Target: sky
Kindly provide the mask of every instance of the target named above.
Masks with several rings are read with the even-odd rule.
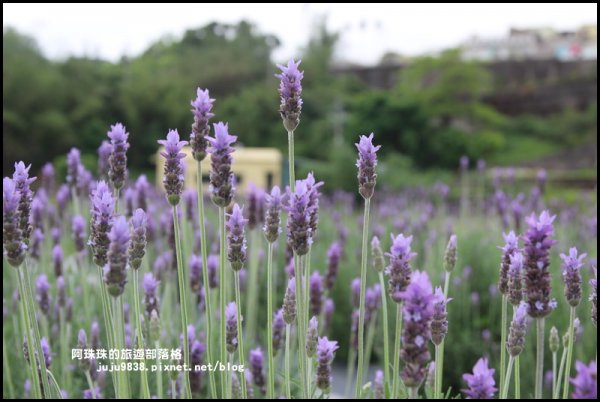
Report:
[[[320,17],[326,16],[328,28],[342,33],[336,59],[366,65],[375,64],[386,51],[392,51],[405,55],[414,55],[432,52],[456,45],[473,36],[491,38],[505,36],[511,27],[550,27],[558,29],[575,29],[582,24],[597,24],[597,4],[487,4],[483,5],[461,4],[319,4],[306,3],[282,4],[171,4],[165,5],[147,4],[143,5],[131,4],[3,4],[3,25],[13,27],[35,38],[46,56],[60,60],[71,55],[98,57],[116,62],[122,55],[133,56],[140,54],[152,43],[164,37],[180,37],[187,29],[200,27],[212,21],[232,23],[245,19],[255,23],[261,32],[275,34],[283,43],[273,54],[275,61],[281,61],[296,55],[307,41],[312,28]]]

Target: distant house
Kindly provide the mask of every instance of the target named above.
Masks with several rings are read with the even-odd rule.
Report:
[[[243,195],[246,191],[249,183],[253,183],[256,187],[268,190],[273,186],[282,184],[282,154],[277,148],[236,148],[233,157],[232,169],[236,178],[236,192]],[[197,170],[196,161],[191,157],[191,147],[186,147],[181,151],[186,154],[185,161],[185,188],[195,188]],[[157,156],[164,150],[161,146],[157,154],[156,173],[156,179],[158,188],[163,189],[162,180],[163,182],[164,158]],[[207,191],[208,187],[210,167],[210,154],[202,162],[203,181],[206,185],[204,190]]]

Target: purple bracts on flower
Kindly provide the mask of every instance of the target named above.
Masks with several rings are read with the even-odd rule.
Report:
[[[208,151],[211,153],[211,159],[210,184],[209,189],[213,203],[219,207],[228,207],[233,197],[234,190],[234,176],[231,170],[231,166],[233,161],[231,154],[235,151],[231,145],[237,140],[237,136],[230,135],[228,131],[228,124],[220,122],[214,124],[215,137],[206,137],[210,144]]]
[[[226,306],[225,313],[226,342],[226,348],[229,353],[233,353],[237,350],[238,344],[237,314],[237,307],[235,302],[231,302]]]
[[[302,90],[301,81],[303,78],[303,72],[298,69],[301,61],[296,62],[291,58],[286,66],[277,64],[282,73],[274,75],[280,79],[279,91],[281,102],[279,111],[283,121],[284,126],[287,131],[294,131],[298,125],[302,107],[302,103],[301,94]]]
[[[372,256],[373,264],[374,269],[378,272],[382,272],[385,266],[385,261],[383,251],[382,251],[379,239],[377,236],[373,236],[371,243]],[[341,246],[340,249],[341,252]]]
[[[480,358],[474,367],[472,374],[463,374],[463,379],[467,384],[467,388],[462,390],[467,399],[493,399],[496,392],[494,376],[495,370],[488,367],[488,359],[484,358]]]
[[[514,306],[518,306],[523,299],[523,281],[522,274],[524,261],[524,257],[522,253],[516,250],[510,259],[510,263],[508,273],[508,301]]]
[[[50,299],[49,292],[50,286],[47,275],[42,274],[37,277],[36,284],[36,300],[41,310],[44,315],[48,315],[50,308]]]
[[[448,322],[447,305],[452,299],[450,298],[446,299],[444,293],[440,287],[436,287],[435,292],[434,310],[431,325],[431,340],[436,345],[440,345],[448,332]]]
[[[356,309],[358,309],[360,304],[360,294],[361,282],[360,278],[356,278],[352,280],[351,285],[351,294],[352,306]]]
[[[583,265],[583,261],[588,254],[584,254],[578,255],[578,250],[573,246],[569,251],[569,255],[561,254],[559,255],[563,262],[562,267],[563,272],[562,273],[563,279],[565,283],[565,296],[569,304],[573,307],[577,307],[581,301],[582,295],[582,279],[580,270]]]
[[[325,278],[325,288],[329,290],[333,288],[335,281],[337,277],[339,266],[342,254],[342,249],[340,243],[336,241],[332,243],[327,252],[327,270]]]
[[[127,276],[128,250],[130,239],[129,227],[124,216],[118,216],[115,220],[111,229],[108,235],[110,243],[107,255],[107,264],[104,268],[104,280],[107,286],[108,292],[114,297],[120,296],[124,291],[125,285],[127,281]]]
[[[227,215],[228,217],[226,224],[228,237],[228,245],[227,256],[233,270],[238,271],[242,269],[246,260],[246,239],[244,233],[245,226],[248,220],[243,217],[242,207],[241,209],[238,204],[234,204],[233,209],[231,214]]]
[[[112,146],[109,141],[103,140],[97,150],[98,158],[98,176],[108,178],[110,167],[109,159],[112,153]]]
[[[265,380],[263,372],[264,360],[264,355],[262,349],[258,347],[250,351],[249,361],[250,365],[250,371],[254,380],[254,384],[258,387],[263,395],[266,393]]]
[[[152,311],[156,311],[157,315],[159,312],[159,301],[158,290],[159,282],[150,271],[144,274],[142,283],[142,287],[144,292],[144,302],[146,313],[151,316]]]
[[[314,175],[311,171],[307,176],[307,177],[304,181],[307,186],[309,202],[308,200],[309,217],[309,226],[311,229],[311,236],[314,237],[317,229],[318,223],[319,201],[320,194],[319,189],[325,183],[321,182],[316,182]]]
[[[314,271],[309,280],[310,282],[309,288],[310,294],[309,305],[310,303],[310,313],[314,316],[318,316],[321,314],[323,299],[323,281],[322,277],[318,271]]]
[[[109,178],[115,189],[121,189],[124,184],[126,176],[127,162],[126,152],[129,147],[129,143],[127,142],[129,134],[121,123],[113,124],[107,134],[111,142],[111,151],[109,159]]]
[[[46,337],[42,337],[40,341],[42,351],[44,358],[46,368],[50,368],[50,366],[52,362],[52,354],[51,352],[49,343],[47,338]]]
[[[283,309],[280,309],[275,312],[273,316],[272,331],[272,345],[275,355],[279,349],[281,349],[283,342],[284,330],[286,324],[283,317]]]
[[[263,229],[267,241],[271,243],[275,242],[281,232],[280,223],[280,215],[282,207],[282,197],[280,189],[278,186],[274,186],[272,189],[270,194],[266,194],[266,206],[265,221]]]
[[[372,132],[368,137],[363,135],[360,138],[359,143],[355,144],[359,153],[359,157],[356,164],[358,168],[358,174],[359,192],[364,199],[369,199],[373,196],[377,175],[376,173],[377,159],[376,153],[382,146],[374,146],[372,142],[374,134]]]
[[[32,230],[32,227],[30,222],[31,216],[31,207],[33,196],[30,186],[36,179],[36,177],[29,178],[29,172],[31,165],[27,166],[22,162],[18,162],[14,164],[15,170],[13,174],[13,181],[20,198],[18,207],[19,221],[19,226],[22,232],[22,239],[25,244],[28,245]]]
[[[283,307],[283,317],[286,324],[291,324],[295,321],[296,317],[296,299],[295,278],[293,277],[289,279],[284,298]]]
[[[219,255],[210,254],[207,259],[208,280],[208,284],[210,289],[216,289],[219,285],[218,269],[219,267]]]
[[[62,276],[63,258],[64,258],[63,253],[61,246],[58,244],[53,247],[52,254],[54,271],[55,275],[57,278],[61,276]]]
[[[208,142],[206,138],[210,131],[209,120],[215,115],[211,112],[215,98],[211,100],[208,89],[204,90],[197,88],[197,98],[191,101],[192,110],[194,117],[194,122],[192,125],[192,131],[190,135],[190,145],[192,149],[192,154],[195,160],[201,161],[206,157],[206,153]]]
[[[589,365],[585,365],[582,361],[576,361],[576,367],[577,375],[569,380],[574,387],[572,395],[572,399],[584,399],[597,400],[597,365],[596,361],[592,361]]]
[[[548,316],[555,306],[556,301],[550,300],[551,288],[551,277],[548,269],[550,264],[549,252],[551,247],[555,242],[552,238],[554,234],[553,222],[556,216],[551,216],[547,211],[543,211],[538,218],[533,214],[525,220],[529,227],[524,237],[525,249],[525,280],[526,292],[529,306],[528,313],[532,318],[542,318]]]
[[[265,206],[265,195],[264,191],[256,187],[253,183],[249,183],[248,188],[246,203],[247,207],[248,225],[249,229],[252,230],[256,227],[260,226],[264,222]]]
[[[288,213],[287,230],[288,243],[297,255],[304,255],[308,253],[309,248],[312,243],[312,238],[313,234],[310,225],[310,216],[311,212],[309,204],[309,191],[307,183],[301,179],[296,182],[295,192],[288,192],[289,200],[286,208]]]
[[[519,355],[524,350],[525,339],[528,321],[527,310],[527,303],[522,302],[515,311],[513,319],[511,323],[508,337],[506,347],[509,354],[514,357]]]
[[[306,353],[307,357],[311,358],[315,355],[316,351],[318,336],[318,321],[316,316],[313,316],[309,321],[306,336]]]
[[[392,299],[397,303],[402,302],[401,292],[405,291],[411,280],[411,272],[410,261],[417,255],[411,249],[412,236],[405,237],[402,233],[395,237],[392,234],[392,245],[389,253],[384,254],[390,258],[390,264],[385,271],[389,278],[388,285],[389,283],[388,291]]]
[[[142,209],[138,208],[134,212],[130,221],[131,227],[131,239],[129,247],[129,261],[132,268],[137,270],[141,266],[142,260],[145,254],[147,242],[146,237],[146,230],[147,220],[145,212]]]
[[[402,379],[408,388],[419,388],[427,374],[427,365],[430,360],[430,354],[427,347],[427,342],[431,337],[430,325],[434,312],[435,297],[429,277],[425,272],[414,271],[410,282],[405,291],[398,293],[404,303],[403,310],[404,324],[401,337],[402,343],[402,348],[400,352],[400,358],[405,364],[401,374]]]
[[[85,247],[85,241],[86,235],[85,231],[86,223],[84,219],[81,215],[75,215],[72,219],[72,233],[75,246],[77,252],[83,251]]]
[[[518,250],[518,237],[512,230],[507,234],[503,234],[505,245],[501,249],[503,253],[502,257],[502,261],[500,267],[499,282],[498,287],[500,291],[503,295],[507,295],[509,291],[509,271],[511,262],[511,258]]]
[[[108,186],[103,180],[97,183],[96,188],[91,197],[92,208],[91,213],[91,230],[89,243],[92,249],[94,263],[102,268],[107,263],[107,253],[109,245],[109,241],[108,234],[111,228],[112,224],[115,201]]]
[[[183,190],[184,174],[183,167],[183,161],[185,154],[181,152],[182,148],[188,143],[185,141],[181,141],[177,130],[170,130],[167,135],[167,140],[158,140],[158,143],[164,146],[165,150],[161,154],[165,159],[163,183],[169,203],[174,206],[179,204],[181,194]]]
[[[385,399],[384,384],[384,375],[382,370],[377,370],[375,374],[374,381],[374,385],[375,399],[379,400],[381,399]]]
[[[591,312],[593,325],[597,327],[597,273],[596,269],[594,269],[594,273],[595,275],[594,279],[591,279],[590,282],[592,289],[589,299],[592,305],[592,314]]]
[[[317,387],[327,394],[330,391],[332,378],[331,373],[331,364],[333,360],[335,351],[338,349],[338,345],[336,341],[329,341],[327,337],[319,337],[317,344],[317,360],[316,383]]]
[[[67,155],[67,175],[66,180],[68,185],[72,188],[77,188],[77,180],[79,167],[81,164],[81,154],[78,148],[72,148]]]
[[[5,177],[3,180],[3,239],[4,253],[10,265],[14,267],[19,267],[24,260],[27,247],[23,240],[23,236],[22,231],[19,225],[19,205],[20,195],[16,188],[15,183],[11,178]]]
[[[199,294],[200,290],[202,287],[202,260],[200,256],[192,254],[188,260],[188,264],[190,273],[190,286],[194,293],[195,294]]]

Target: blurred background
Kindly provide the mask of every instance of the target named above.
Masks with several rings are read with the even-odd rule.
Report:
[[[53,161],[61,178],[69,148],[80,147],[86,168],[96,171],[97,148],[112,123],[122,121],[131,134],[130,170],[153,177],[156,140],[163,137],[169,128],[176,128],[187,138],[192,120],[189,103],[197,86],[208,88],[215,101],[216,120],[226,120],[244,147],[276,147],[285,152],[287,141],[278,112],[276,65],[292,57],[301,59],[305,72],[302,121],[295,135],[300,174],[312,170],[327,183],[325,190],[342,189],[355,190],[355,172],[345,167],[353,165],[357,135],[375,131],[377,143],[382,143],[381,184],[394,188],[439,180],[457,169],[460,156],[485,160],[488,166],[516,166],[527,177],[527,167],[545,168],[549,175],[569,187],[594,187],[596,180],[597,119],[597,5],[372,5],[319,5],[315,4],[273,5],[146,5],[29,5],[3,4],[3,175],[8,175],[14,160],[31,161],[38,172],[44,162]]]

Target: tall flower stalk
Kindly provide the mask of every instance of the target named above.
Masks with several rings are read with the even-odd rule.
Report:
[[[385,259],[381,247],[380,242],[377,236],[373,236],[371,243],[373,266],[378,274],[379,283],[381,288],[381,301],[383,313],[383,328],[384,358],[384,380],[382,383],[389,388],[388,381],[390,381],[389,364],[389,336],[388,332],[389,328],[388,323],[387,295],[385,291],[384,276]]]
[[[188,336],[186,336],[188,324],[187,303],[187,298],[186,293],[188,288],[186,283],[188,276],[185,272],[185,267],[182,256],[182,246],[180,235],[179,215],[177,209],[183,188],[183,159],[186,155],[180,151],[188,143],[185,141],[180,141],[179,133],[175,130],[171,130],[167,135],[167,139],[157,141],[166,148],[161,154],[166,160],[165,162],[163,184],[165,188],[168,202],[172,207],[174,232],[175,236],[175,247],[177,266],[177,271],[179,290],[179,298],[184,348],[183,354],[185,367],[189,367],[190,361],[190,348]],[[183,389],[182,393],[185,398],[192,398],[189,375],[189,371],[183,372]]]
[[[296,281],[295,277],[291,277],[288,282],[284,298],[283,307],[283,318],[286,325],[286,335],[285,358],[285,371],[286,395],[288,399],[291,399],[290,361],[291,357],[290,344],[291,333],[290,335],[291,326],[296,319],[297,318]]]
[[[361,283],[359,313],[358,342],[358,365],[356,381],[355,398],[360,399],[360,392],[362,388],[362,381],[364,365],[365,351],[364,335],[365,325],[365,299],[367,276],[368,244],[369,232],[370,208],[370,202],[373,195],[377,176],[376,172],[377,160],[376,152],[380,149],[381,146],[374,146],[372,142],[374,134],[372,132],[368,137],[364,135],[360,137],[359,143],[355,144],[358,150],[359,156],[357,161],[359,192],[364,200],[364,208],[363,229],[361,255]]]
[[[510,327],[510,331],[506,345],[509,356],[509,360],[506,372],[504,388],[500,390],[501,394],[499,399],[505,399],[508,397],[508,393],[513,366],[516,358],[520,355],[524,348],[527,325],[527,306],[525,302],[521,302],[518,308],[515,309],[514,316]]]
[[[508,325],[508,306],[509,284],[510,277],[509,273],[512,257],[518,250],[518,237],[512,230],[507,234],[503,234],[505,245],[501,248],[502,252],[502,260],[500,266],[498,289],[502,295],[501,316],[501,338],[500,351],[501,355],[500,360],[500,372],[499,387],[501,391],[504,389],[506,360],[506,345]]]

